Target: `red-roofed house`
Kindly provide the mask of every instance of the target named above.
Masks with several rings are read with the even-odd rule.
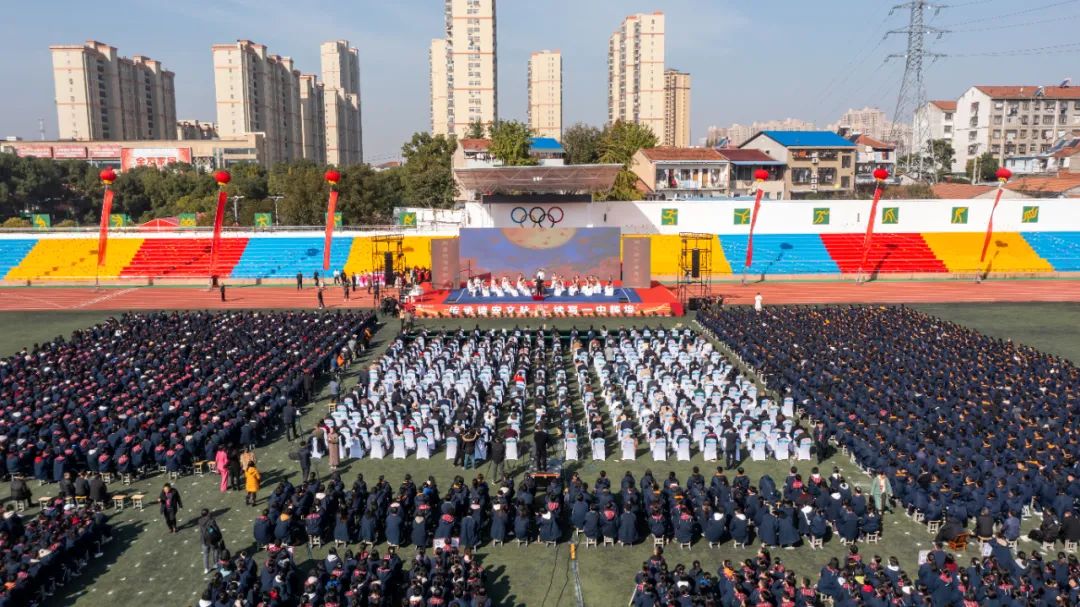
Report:
[[[953,172],[964,172],[968,160],[988,152],[992,154],[1004,165],[1006,158],[1014,156],[1032,156],[1049,152],[1056,141],[1080,133],[1080,89],[1069,86],[1049,86],[1025,85],[1021,86],[975,86],[970,88],[958,99],[955,114],[954,159]]]
[[[951,183],[942,182],[931,186],[932,191],[936,198],[943,199],[963,200],[978,199],[993,199],[996,195],[996,186],[981,184]],[[1003,198],[1024,198],[1028,197],[1020,193],[1006,190],[1003,194]]]
[[[729,195],[730,165],[728,160],[712,148],[655,147],[640,150],[633,156],[630,169],[640,178],[648,197],[665,200],[725,197]]]
[[[725,148],[715,150],[731,163],[729,189],[729,196],[748,196],[755,195],[759,186],[763,190],[765,199],[782,199],[784,191],[784,179],[786,167],[784,163],[769,156],[760,150],[752,149]],[[754,172],[760,169],[769,171],[769,178],[759,185],[754,179]]]
[[[857,152],[855,180],[857,184],[874,183],[873,171],[882,168],[888,171],[892,182],[898,182],[896,176],[896,144],[882,142],[865,135],[858,135],[851,138],[856,145]]]
[[[1071,198],[1080,197],[1080,173],[1064,173],[1054,176],[1036,176],[1026,177],[1012,181],[1005,186],[1008,191],[1023,193],[1028,196],[1040,198]]]

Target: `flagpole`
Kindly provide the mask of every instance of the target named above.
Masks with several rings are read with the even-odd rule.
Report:
[[[742,279],[742,286],[747,285],[747,274],[752,264],[753,252],[753,235],[763,195],[763,183],[768,179],[769,175],[768,171],[764,169],[759,169],[754,172],[755,180],[758,186],[751,218],[747,247]]]
[[[875,190],[866,233],[863,244],[863,252],[859,268],[857,274],[856,284],[861,285],[865,280],[863,272],[873,240],[875,223],[878,205],[885,186],[885,182],[889,175],[887,170],[883,168],[879,168],[873,171],[873,175],[877,184]]]
[[[1007,183],[1012,174],[1010,170],[1004,167],[997,169],[996,175],[998,182],[998,186],[988,223],[980,256],[979,265],[976,274],[976,283],[981,283],[984,270],[982,265],[985,260],[989,245],[992,237],[993,227],[993,218],[1002,196],[1005,184]]]
[[[110,166],[99,172],[99,177],[104,185],[103,203],[100,222],[99,235],[98,257],[95,269],[95,289],[100,288],[100,270],[104,265],[106,260],[107,248],[108,231],[114,193],[111,189],[111,184],[115,181],[117,176],[115,172]]]

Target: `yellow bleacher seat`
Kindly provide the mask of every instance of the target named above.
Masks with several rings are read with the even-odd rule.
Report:
[[[1011,232],[994,233],[984,262],[980,263],[980,256],[986,232],[963,232],[961,233],[923,233],[924,239],[933,252],[946,266],[950,272],[1046,272],[1053,271],[1051,265],[1037,254],[1020,234]]]
[[[140,238],[110,238],[107,244],[105,265],[100,270],[97,266],[98,238],[81,238],[41,239],[19,264],[8,272],[5,279],[40,280],[57,280],[117,277],[130,262],[142,244],[144,239]]]

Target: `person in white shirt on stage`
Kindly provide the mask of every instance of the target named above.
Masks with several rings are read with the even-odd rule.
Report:
[[[576,275],[571,282],[568,289],[568,296],[572,297],[576,296],[579,291],[579,281]]]
[[[516,286],[517,294],[521,296],[527,296],[529,293],[529,288],[526,282],[523,274],[519,274],[516,282]]]

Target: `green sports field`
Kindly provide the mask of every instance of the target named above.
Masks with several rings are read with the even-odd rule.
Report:
[[[112,516],[115,539],[81,576],[56,593],[49,605],[107,606],[132,605],[194,605],[205,584],[194,520],[203,506],[218,512],[228,547],[233,551],[253,548],[252,523],[258,509],[245,506],[242,493],[220,494],[216,477],[187,477],[177,481],[185,506],[180,519],[188,522],[179,536],[168,535],[153,503],[164,479],[156,477],[126,487],[116,484],[109,488],[116,493],[146,493],[148,505],[142,512],[129,508]],[[918,306],[925,311],[1001,337],[1015,340],[1076,361],[1080,360],[1080,304],[979,304]],[[484,546],[479,553],[490,572],[495,603],[501,605],[558,606],[575,604],[575,588],[567,542],[556,547]],[[578,560],[584,604],[591,606],[625,605],[631,594],[634,574],[652,549],[645,544],[634,547],[579,549]],[[93,312],[51,313],[1,313],[0,354],[4,355],[107,318],[110,313]],[[348,486],[359,471],[371,482],[381,473],[396,487],[406,472],[420,479],[432,474],[444,488],[457,473],[470,478],[474,473],[452,468],[439,451],[432,460],[364,460],[347,464],[341,472]],[[897,555],[906,567],[913,567],[919,550],[927,549],[931,535],[901,514],[885,520],[885,532],[879,545],[859,545],[863,554]],[[602,468],[616,480],[628,469],[638,478],[649,467],[658,477],[673,469],[684,482],[694,465],[708,477],[716,466],[702,462],[699,454],[690,462],[654,462],[640,455],[634,463],[580,461],[572,468],[591,484]],[[261,447],[257,455],[264,478],[264,494],[282,477],[299,482],[299,467],[286,457],[290,445],[282,439]],[[724,560],[753,557],[757,548],[737,550],[729,544],[714,550],[699,542],[689,552],[670,546],[665,553],[670,564],[698,560],[713,572]],[[818,572],[827,559],[847,551],[835,540],[819,552],[804,548],[777,552],[791,570],[816,581]],[[787,462],[746,462],[745,467],[752,480],[766,473],[779,481],[787,474]],[[869,480],[841,455],[824,464],[827,471],[836,464],[853,483],[866,486]],[[395,320],[381,327],[369,357],[376,356],[400,328]],[[301,426],[309,430],[325,411],[325,398],[307,409]],[[630,324],[671,325],[692,320],[640,320]],[[50,495],[56,486],[37,487],[34,483],[35,496]],[[514,327],[515,321],[488,321],[485,326]],[[295,554],[303,567],[308,552],[300,546]],[[601,321],[578,321],[576,325],[583,328]],[[812,463],[801,462],[799,471],[808,471]],[[569,320],[547,325],[568,328]],[[314,558],[321,558],[326,549],[316,549]],[[608,320],[608,326],[630,322]],[[406,561],[412,549],[404,548]],[[0,494],[7,500],[6,485]],[[977,556],[972,548],[967,557]]]

